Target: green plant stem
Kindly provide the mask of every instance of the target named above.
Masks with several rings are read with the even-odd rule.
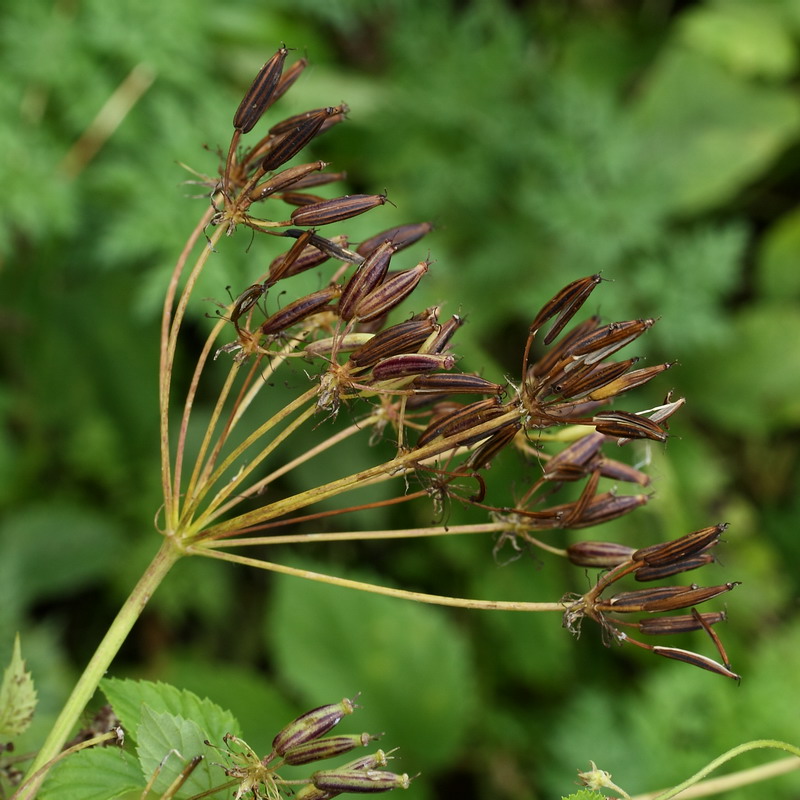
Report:
[[[794,761],[794,769],[800,768],[800,747],[776,740],[754,740],[737,746],[716,758],[684,782],[665,791],[637,795],[631,800],[669,800],[679,795],[683,798],[703,797],[732,789],[789,771],[791,767],[790,761]],[[760,767],[744,770],[720,778],[707,781],[702,780],[710,773],[726,762],[748,751],[764,748],[782,750],[790,753],[797,758],[791,759],[783,759]]]
[[[294,576],[342,587],[435,605],[482,610],[495,610],[537,612],[564,612],[566,607],[562,602],[486,601],[428,594],[386,587],[352,580],[246,557],[200,547],[189,546],[185,551],[189,554],[201,555],[229,562]]]
[[[32,765],[28,773],[31,777],[57,756],[118,651],[155,590],[174,564],[183,554],[173,539],[167,538],[123,605],[78,681]],[[33,800],[47,771],[42,771],[38,776],[30,781],[19,795],[18,800]]]

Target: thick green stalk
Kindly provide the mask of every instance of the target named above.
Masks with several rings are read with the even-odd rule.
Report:
[[[121,608],[77,683],[27,774],[32,776],[44,765],[58,755],[111,663],[138,618],[154,592],[173,565],[183,554],[172,538],[166,538],[158,552]],[[42,773],[18,791],[18,800],[33,800],[46,773]]]

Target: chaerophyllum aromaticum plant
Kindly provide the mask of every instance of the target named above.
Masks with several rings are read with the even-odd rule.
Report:
[[[308,143],[346,118],[346,105],[315,109],[277,122],[254,144],[244,145],[265,112],[292,86],[307,64],[302,58],[287,67],[288,48],[282,46],[261,70],[233,117],[233,135],[216,176],[198,176],[210,200],[176,262],[164,301],[160,361],[161,468],[164,503],[158,518],[161,548],[116,617],[22,781],[21,765],[3,768],[18,784],[13,798],[34,798],[53,763],[74,763],[74,780],[80,781],[80,758],[70,754],[102,741],[135,739],[138,751],[116,772],[102,754],[91,765],[95,777],[105,764],[123,789],[163,798],[229,796],[320,798],[406,787],[410,778],[387,769],[389,755],[383,750],[294,781],[285,768],[339,755],[372,742],[372,734],[327,734],[355,705],[351,699],[314,709],[277,732],[270,754],[255,754],[223,710],[186,692],[151,684],[107,680],[101,685],[111,704],[97,728],[65,746],[81,714],[149,598],[180,557],[205,557],[409,600],[463,608],[559,613],[567,630],[577,633],[585,619],[596,623],[605,642],[636,647],[737,680],[715,629],[724,611],[697,611],[697,607],[735,588],[733,581],[713,586],[663,582],[711,563],[726,525],[717,524],[642,549],[613,542],[580,541],[563,548],[546,539],[547,532],[587,528],[629,514],[647,502],[648,476],[615,456],[631,440],[667,441],[669,420],[685,402],[668,394],[657,408],[618,410],[615,399],[660,376],[671,364],[642,367],[616,355],[654,325],[653,318],[606,322],[597,317],[575,318],[602,281],[600,274],[574,279],[539,309],[520,348],[519,372],[501,384],[460,369],[454,338],[465,320],[438,307],[398,311],[433,265],[430,260],[404,264],[403,251],[433,229],[429,223],[409,223],[353,243],[330,227],[387,203],[387,194],[357,194],[324,199],[314,189],[343,179],[323,161],[294,163]],[[602,571],[588,592],[534,602],[468,599],[393,589],[312,572],[240,553],[253,546],[477,534],[495,537],[496,546],[535,547],[578,566]],[[218,314],[183,393],[174,382],[176,355],[188,312],[204,301],[195,292],[202,271],[213,268],[220,239],[243,233],[253,251],[264,241],[284,243],[283,251]],[[472,524],[374,531],[308,533],[308,527],[339,514],[416,501],[473,508],[480,520]],[[393,445],[387,460],[353,472],[346,457],[336,459],[341,471],[318,485],[289,494],[280,479],[331,453],[366,447],[382,438]],[[493,499],[483,475],[502,451],[511,451],[539,473],[511,502]],[[189,447],[191,414],[198,396],[214,391],[217,400],[199,447]],[[714,656],[654,642],[669,634],[705,630]],[[303,378],[291,402],[271,402],[272,388],[285,370]],[[392,486],[389,498],[358,505],[350,497],[356,490],[380,484]],[[317,269],[321,288],[307,294],[296,289],[295,275]],[[567,501],[554,502],[553,492],[566,484],[579,487]],[[600,489],[603,478],[634,487],[632,493]],[[15,699],[8,700],[26,719],[34,701]],[[21,722],[3,734],[11,739],[25,724]],[[304,446],[292,446],[302,430]]]

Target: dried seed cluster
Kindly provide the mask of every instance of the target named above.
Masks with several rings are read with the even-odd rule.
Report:
[[[409,775],[395,773],[385,769],[392,756],[380,749],[338,767],[314,772],[309,779],[293,780],[278,774],[285,766],[298,766],[344,755],[360,747],[366,747],[378,737],[368,733],[326,736],[345,716],[352,714],[357,707],[353,700],[346,698],[339,702],[315,708],[293,720],[275,735],[271,752],[263,758],[259,757],[246,742],[231,734],[224,736],[225,754],[230,764],[224,769],[227,776],[238,781],[235,800],[247,795],[275,800],[285,793],[302,800],[328,800],[344,793],[376,793],[398,788],[408,788],[410,781]]]
[[[667,441],[669,419],[685,402],[668,394],[659,407],[633,412],[610,407],[615,400],[671,368],[671,362],[641,367],[635,357],[615,361],[616,354],[656,324],[654,318],[603,322],[596,315],[572,325],[574,317],[603,280],[597,273],[569,283],[539,310],[530,326],[517,379],[497,383],[476,374],[460,371],[450,343],[464,321],[460,316],[445,317],[437,306],[393,322],[390,313],[412,293],[431,267],[429,260],[397,268],[402,252],[432,230],[430,223],[407,224],[378,233],[352,248],[344,235],[321,236],[317,228],[349,219],[386,203],[386,194],[361,194],[325,199],[306,191],[342,179],[343,173],[328,173],[324,160],[286,166],[313,139],[344,119],[348,109],[343,105],[311,110],[276,123],[252,148],[240,150],[240,140],[298,77],[306,65],[304,58],[285,70],[288,49],[283,46],[264,66],[233,117],[234,132],[222,173],[214,188],[215,223],[232,232],[239,224],[292,241],[255,284],[245,288],[226,311],[237,338],[217,351],[274,365],[297,356],[316,366],[316,409],[332,416],[348,401],[370,400],[369,417],[376,433],[392,430],[407,473],[414,473],[437,504],[454,499],[486,510],[504,528],[497,545],[542,544],[533,536],[543,530],[586,528],[627,514],[649,501],[647,474],[603,453],[603,446],[636,440]],[[648,618],[636,625],[641,633],[669,633],[702,628],[710,634],[722,653],[722,665],[686,651],[642,644],[621,631],[617,614],[651,613],[691,607],[734,587],[734,583],[705,590],[694,586],[621,593],[604,600],[604,589],[630,573],[639,581],[663,578],[708,564],[719,534],[698,548],[699,532],[654,549],[637,550],[613,543],[582,542],[569,547],[565,553],[576,564],[610,570],[589,593],[570,605],[565,619],[572,630],[585,615],[600,623],[612,641],[625,641],[735,678],[711,628],[724,614],[691,614],[659,621]],[[518,450],[529,462],[542,464],[541,473],[510,506],[488,503],[483,473],[504,450]],[[274,288],[300,273],[319,266],[330,271],[325,287],[277,306]],[[293,207],[287,218],[279,221],[252,216],[253,205],[264,208],[275,199]],[[584,482],[576,500],[546,505],[544,499],[564,484]],[[599,489],[602,478],[633,486],[634,494]],[[557,453],[544,452],[534,441],[561,440],[567,445]]]

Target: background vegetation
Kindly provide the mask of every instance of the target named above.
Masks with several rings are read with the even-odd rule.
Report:
[[[605,318],[662,317],[636,348],[644,356],[681,363],[652,389],[652,406],[672,387],[689,400],[666,447],[647,449],[656,496],[648,507],[593,534],[643,545],[721,521],[731,522],[721,566],[708,567],[704,581],[743,580],[727,602],[730,618],[723,633],[741,684],[635,652],[604,649],[594,629],[575,642],[555,616],[450,613],[197,560],[180,563],[157,594],[113,668],[113,674],[168,681],[210,697],[235,713],[251,745],[263,750],[277,728],[303,709],[361,691],[360,730],[386,730],[386,741],[401,747],[400,771],[422,772],[407,797],[556,798],[573,790],[575,771],[593,759],[631,793],[674,784],[726,748],[756,736],[798,741],[800,502],[800,204],[800,2],[794,0],[666,2],[281,0],[263,3],[180,0],[136,2],[8,0],[1,29],[0,142],[4,219],[0,234],[0,509],[0,663],[6,663],[16,629],[41,695],[36,742],[157,544],[152,522],[160,503],[156,388],[158,314],[169,270],[202,207],[178,161],[213,174],[217,147],[229,141],[231,115],[254,73],[282,41],[308,53],[313,64],[276,113],[287,114],[346,100],[351,119],[315,144],[314,154],[348,171],[350,191],[388,192],[393,203],[351,227],[352,238],[401,222],[431,219],[439,229],[424,242],[436,261],[415,305],[438,303],[469,317],[456,349],[489,378],[516,373],[529,318],[558,287],[599,270],[609,280],[591,300]],[[477,538],[308,549],[281,557],[413,589],[487,598],[551,600],[588,584],[583,572],[536,556],[502,566],[492,558],[492,541]],[[141,97],[96,153],[75,147],[100,108],[132,71]],[[201,295],[225,300],[225,286],[244,287],[266,266],[241,236],[225,251],[224,273],[208,270]],[[800,780],[795,774],[726,797],[797,798]],[[386,511],[358,523],[381,528],[403,523],[402,513]],[[521,477],[499,462],[491,478],[511,492]],[[193,309],[198,332],[214,305]],[[354,448],[354,465],[373,457]]]

